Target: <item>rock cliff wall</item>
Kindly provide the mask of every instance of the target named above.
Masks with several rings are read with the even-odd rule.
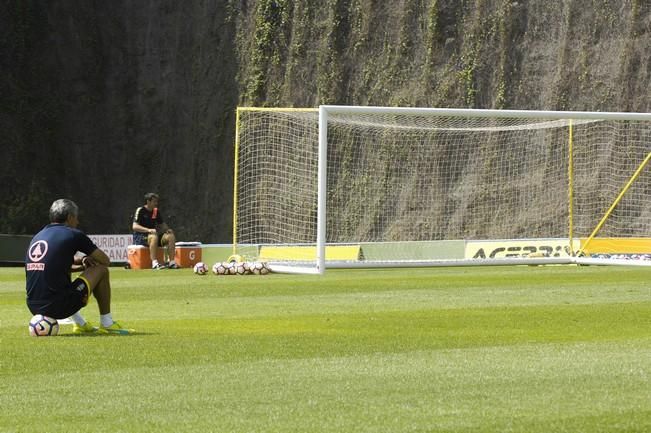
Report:
[[[129,218],[148,190],[161,193],[163,211],[182,239],[226,243],[230,238],[234,110],[237,105],[288,106],[316,106],[320,103],[603,111],[651,111],[651,6],[644,0],[604,1],[599,0],[523,1],[481,0],[404,0],[389,2],[373,0],[143,1],[3,0],[0,4],[0,63],[4,76],[0,83],[1,94],[0,233],[32,233],[46,222],[47,208],[53,199],[66,195],[81,204],[83,229],[95,233],[120,233],[128,230]]]

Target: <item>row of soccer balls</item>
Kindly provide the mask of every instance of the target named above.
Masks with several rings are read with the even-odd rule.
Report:
[[[263,262],[217,262],[212,267],[213,274],[218,275],[244,275],[248,274],[265,275],[271,272],[271,270],[267,263]],[[201,261],[195,264],[193,269],[195,274],[204,275],[209,272],[207,265]]]

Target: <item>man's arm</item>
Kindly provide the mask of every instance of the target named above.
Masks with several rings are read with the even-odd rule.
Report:
[[[109,266],[110,264],[110,259],[101,249],[97,248],[90,255],[80,256],[75,256],[71,270],[73,272],[81,272],[86,269],[90,267],[95,266],[98,264]]]
[[[134,232],[145,233],[150,234],[156,233],[156,229],[152,229],[145,227],[138,223],[134,221],[132,225],[132,228]]]
[[[82,264],[87,267],[89,266],[93,266],[97,264],[108,266],[110,265],[110,259],[101,249],[97,248],[90,255],[85,257],[82,260]]]
[[[150,228],[143,225],[143,221],[142,214],[144,207],[140,207],[136,209],[133,220],[132,227],[133,232],[138,233],[153,234],[157,233],[156,232],[155,228]]]
[[[71,272],[80,272],[84,270],[84,260],[87,256],[80,256],[76,255],[73,259],[73,263],[71,267]]]

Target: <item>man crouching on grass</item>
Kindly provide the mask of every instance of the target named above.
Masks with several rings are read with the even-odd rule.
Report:
[[[32,314],[40,314],[58,319],[71,318],[74,323],[73,334],[130,334],[135,330],[125,328],[113,320],[110,309],[111,291],[108,266],[110,262],[109,257],[92,242],[90,238],[78,229],[78,207],[72,200],[60,199],[53,202],[49,211],[50,223],[34,236],[30,243],[26,256],[26,279],[27,305]],[[100,327],[95,327],[84,319],[79,310],[86,306],[91,293],[96,297],[100,314]],[[82,272],[75,280],[71,282],[71,272]],[[83,258],[76,257],[77,251],[86,254]]]

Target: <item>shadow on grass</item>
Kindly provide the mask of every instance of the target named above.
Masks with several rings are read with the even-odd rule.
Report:
[[[62,334],[58,334],[57,337],[76,338],[113,338],[120,337],[125,338],[123,337],[146,336],[150,336],[159,335],[158,333],[148,332],[134,332],[136,333],[124,334],[118,334],[114,333],[104,334],[97,333],[77,334],[68,333]]]

